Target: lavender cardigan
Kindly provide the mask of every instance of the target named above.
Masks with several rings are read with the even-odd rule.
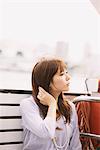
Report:
[[[65,125],[64,120],[66,118],[62,117],[57,121],[56,121],[49,117],[47,117],[43,120],[42,116],[40,116],[39,110],[37,105],[34,100],[32,96],[30,97],[25,99],[21,101],[20,105],[20,109],[22,117],[23,136],[23,150],[56,150],[55,146],[52,140],[52,138],[56,137],[56,141],[57,145],[61,146],[64,145],[64,147],[58,150],[82,150],[81,145],[79,138],[79,133],[77,120],[77,116],[74,104],[73,103],[69,101],[70,106],[71,104],[72,109],[72,113],[71,120],[70,124],[66,124]],[[56,130],[56,127],[59,127],[63,130]]]

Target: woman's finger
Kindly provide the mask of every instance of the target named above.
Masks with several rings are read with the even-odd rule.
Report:
[[[40,97],[41,96],[37,95],[37,98],[40,99]]]
[[[44,93],[47,92],[41,87],[39,87],[39,90]]]
[[[39,99],[42,99],[46,96],[42,93],[40,92],[38,93]]]
[[[47,105],[47,103],[43,101],[40,100],[40,103],[44,104],[42,105]]]

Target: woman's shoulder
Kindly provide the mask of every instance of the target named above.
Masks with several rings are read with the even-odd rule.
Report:
[[[75,109],[75,104],[70,100],[65,97],[64,96],[64,101],[65,101],[70,105],[72,109]]]
[[[68,102],[72,109],[75,109],[75,104],[69,100],[68,101]]]
[[[71,121],[72,123],[76,124],[77,120],[77,113],[76,108],[74,103],[70,101],[67,102],[70,104],[72,110]]]
[[[22,109],[25,108],[23,109],[33,107],[34,108],[38,108],[38,107],[33,97],[34,96],[30,96],[30,97],[25,98],[21,100],[20,105],[20,106]]]

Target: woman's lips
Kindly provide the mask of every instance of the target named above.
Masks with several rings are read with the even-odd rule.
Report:
[[[66,86],[67,84],[69,87],[70,83],[71,82],[67,82]]]

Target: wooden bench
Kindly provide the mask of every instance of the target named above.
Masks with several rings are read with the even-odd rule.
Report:
[[[25,91],[19,90],[21,91],[15,90],[2,90],[0,94],[0,150],[22,150],[22,142],[23,144],[22,135],[21,118],[20,112],[19,109],[19,104],[21,100],[29,96],[30,96],[31,91]]]

